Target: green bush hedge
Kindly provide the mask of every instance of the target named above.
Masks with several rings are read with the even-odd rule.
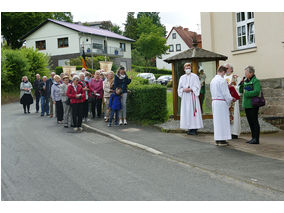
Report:
[[[147,67],[132,65],[132,68],[136,71],[134,72],[145,73],[161,74],[164,75],[171,75],[172,73],[172,71],[171,70],[163,69],[159,69],[155,67]]]
[[[127,100],[127,117],[129,120],[133,120],[144,123],[145,122],[153,124],[154,123],[164,122],[168,119],[167,104],[167,90],[165,86],[157,85],[156,84],[146,85],[137,84],[134,82],[129,85],[129,92]]]

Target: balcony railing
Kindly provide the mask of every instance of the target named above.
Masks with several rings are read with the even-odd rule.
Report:
[[[87,56],[91,56],[93,52],[93,55],[103,55],[115,57],[123,57],[124,54],[121,48],[113,47],[109,46],[106,48],[91,48],[90,45],[85,45],[84,49]],[[82,48],[80,52],[82,55]]]

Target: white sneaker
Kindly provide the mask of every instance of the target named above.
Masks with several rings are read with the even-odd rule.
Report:
[[[119,121],[119,125],[122,125],[123,123],[121,118]]]
[[[79,131],[81,131],[82,133],[83,129],[82,127],[81,127],[79,127]]]
[[[127,125],[127,122],[125,118],[124,121],[124,125]]]
[[[75,131],[78,131],[78,128],[76,127],[72,129]]]

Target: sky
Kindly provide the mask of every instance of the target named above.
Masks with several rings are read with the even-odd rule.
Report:
[[[168,32],[175,26],[181,26],[185,28],[189,28],[190,31],[195,31],[199,33],[200,33],[201,29],[200,22],[200,13],[198,12],[160,12],[161,23],[166,26],[167,32]],[[83,12],[76,10],[78,11],[70,11],[73,15],[73,21],[79,21],[84,22],[89,21],[106,21],[110,20],[113,24],[117,24],[118,25],[123,29],[124,29],[124,25],[122,24],[126,22],[127,14],[127,12],[116,12],[108,13],[96,11],[95,13],[93,12],[89,12],[87,11]],[[137,15],[137,12],[134,14]]]

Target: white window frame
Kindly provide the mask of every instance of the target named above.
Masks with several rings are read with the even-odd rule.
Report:
[[[249,27],[252,23],[253,25],[253,30],[254,28],[254,13],[252,12],[244,12],[245,14],[245,20],[241,21],[238,22],[237,19],[238,13],[240,13],[240,18],[242,12],[236,12],[236,43],[237,49],[243,49],[255,47],[255,30],[252,34]],[[249,40],[250,36],[253,36],[253,42],[249,44]],[[248,19],[248,13],[251,13],[252,17],[253,18]],[[238,43],[239,38],[241,38],[241,45],[239,45],[239,41]],[[241,30],[241,35],[239,35],[239,27]],[[243,43],[243,39],[246,39],[244,40],[246,44],[244,46]],[[245,30],[243,33],[243,29]]]

